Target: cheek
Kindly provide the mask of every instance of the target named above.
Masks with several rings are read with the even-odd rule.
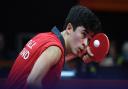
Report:
[[[72,36],[72,40],[71,44],[75,46],[75,47],[80,46],[78,45],[82,43],[82,41],[81,37],[78,35],[74,35]]]
[[[74,36],[74,41],[77,45],[78,44],[82,42],[81,36],[78,34]]]

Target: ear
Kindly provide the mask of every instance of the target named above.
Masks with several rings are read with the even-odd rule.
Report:
[[[72,32],[73,32],[73,27],[71,23],[68,23],[67,27],[66,28],[66,33],[69,34]]]

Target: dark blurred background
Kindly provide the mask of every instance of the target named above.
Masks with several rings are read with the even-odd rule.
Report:
[[[6,25],[7,29],[3,30],[1,30],[0,35],[0,76],[1,80],[6,80],[7,77],[11,67],[17,56],[25,44],[29,39],[35,35],[40,32],[45,32],[50,31],[52,27],[56,25],[57,27],[61,29],[64,23],[64,21],[71,7],[77,4],[81,4],[86,6],[88,7],[98,16],[102,23],[103,32],[108,35],[109,39],[110,39],[111,45],[109,53],[104,60],[104,61],[98,64],[97,63],[93,63],[85,64],[81,61],[77,59],[65,65],[63,72],[67,71],[72,73],[72,75],[68,74],[70,75],[65,76],[65,74],[62,74],[62,79],[97,79],[105,79],[112,80],[110,79],[123,80],[127,80],[128,78],[128,25],[128,1],[126,0],[45,0],[47,1],[37,2],[14,2],[16,3],[10,2],[10,3],[7,10],[7,21],[8,23]]]

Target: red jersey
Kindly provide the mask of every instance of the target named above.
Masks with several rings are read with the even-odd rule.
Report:
[[[60,61],[54,66],[50,69],[46,75],[42,80],[42,83],[43,87],[48,86],[52,84],[53,84],[60,79],[61,72],[64,62],[64,49],[60,41],[54,33],[50,32],[46,33],[41,33],[32,38],[25,46],[22,51],[21,51],[14,64],[11,70],[7,80],[7,84],[6,85],[7,89],[23,89],[24,85],[25,86],[27,78],[30,73],[32,69],[34,64],[38,58],[42,53],[42,52],[50,46],[57,46],[61,49],[62,53]],[[46,60],[48,59],[44,59],[42,60]]]

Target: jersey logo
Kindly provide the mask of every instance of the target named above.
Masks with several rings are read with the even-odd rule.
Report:
[[[29,49],[28,51],[25,47],[20,53],[20,54],[23,58],[23,59],[27,60],[28,59],[30,54]],[[33,47],[34,46],[36,45],[36,42],[32,40],[31,40],[25,45],[31,50]]]
[[[33,46],[36,45],[36,42],[32,40],[30,40],[27,44],[27,48],[28,46],[31,50]]]
[[[25,47],[20,53],[20,54],[25,60],[29,58],[30,53]]]

